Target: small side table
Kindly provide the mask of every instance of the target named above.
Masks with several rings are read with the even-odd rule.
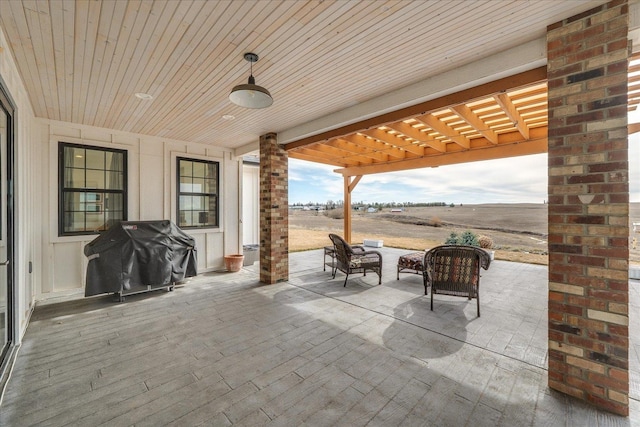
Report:
[[[330,266],[331,268],[331,273],[334,274],[336,260],[335,259],[335,250],[334,246],[325,246],[324,249],[323,270],[324,271],[326,271],[326,266]],[[329,263],[327,260],[327,255],[329,258]]]

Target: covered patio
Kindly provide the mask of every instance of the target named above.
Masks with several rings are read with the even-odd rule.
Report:
[[[290,254],[290,279],[268,287],[258,281],[257,264],[236,273],[211,272],[193,279],[171,292],[132,296],[123,304],[115,303],[110,296],[47,304],[36,307],[6,392],[0,416],[1,425],[215,425],[440,425],[517,426],[541,425],[610,426],[636,425],[640,420],[640,366],[636,350],[638,337],[631,336],[631,368],[630,416],[626,418],[607,413],[547,387],[547,266],[495,261],[481,279],[482,318],[475,315],[475,302],[438,295],[432,313],[419,275],[405,274],[396,281],[395,260],[406,251],[381,247],[384,260],[383,284],[378,287],[376,275],[354,276],[344,288],[341,273],[333,280],[329,271],[322,271],[322,250]],[[631,312],[636,312],[640,304],[637,281],[630,283]],[[638,318],[631,315],[631,330],[638,330]]]
[[[636,101],[629,65],[640,44],[640,0],[589,0],[492,2],[342,1],[43,1],[0,1],[0,264],[5,267],[0,274],[0,389],[12,378],[2,405],[2,417],[11,423],[98,423],[256,424],[262,421],[357,424],[450,423],[519,424],[543,424],[561,419],[596,424],[611,420],[632,424],[638,411],[621,420],[552,392],[550,388],[625,417],[639,404],[629,336],[633,291],[629,289],[629,132],[637,130],[627,114]],[[288,255],[288,157],[341,158],[346,207],[360,176],[404,166],[429,167],[470,160],[548,152],[549,269],[534,273],[515,271],[493,283],[488,272],[484,308],[504,308],[497,317],[484,310],[482,319],[468,320],[463,302],[440,303],[434,313],[424,310],[420,287],[413,276],[374,287],[356,281],[345,289],[320,269],[320,256]],[[82,299],[87,261],[83,250],[116,211],[122,220],[171,219],[195,237],[201,277],[173,294],[136,297],[122,306],[100,298],[57,304],[60,299]],[[218,275],[226,256],[243,250],[244,238],[244,156],[259,153],[260,167],[253,204],[259,206],[260,271]],[[273,107],[248,110],[228,96],[252,73],[273,95]],[[517,286],[537,276],[535,303]],[[513,312],[508,287],[526,305]],[[514,331],[523,313],[534,318]],[[119,162],[102,161],[115,154]]]

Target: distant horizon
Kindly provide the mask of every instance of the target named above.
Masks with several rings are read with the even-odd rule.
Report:
[[[488,202],[484,203],[453,203],[456,206],[466,206],[489,205],[545,205],[548,203],[524,202]],[[404,202],[405,205],[410,204],[409,206],[404,206],[405,207],[437,207],[448,206],[453,202],[429,201],[427,202]],[[326,205],[327,201],[323,202],[289,203],[289,206],[315,206]],[[402,202],[371,202],[370,205],[385,205],[395,203],[399,207],[404,207]],[[417,205],[432,204],[436,203],[442,203],[442,206],[432,205],[434,206],[419,206]],[[333,202],[341,205],[343,201],[341,200],[333,201]],[[360,204],[360,201],[352,201],[352,205]],[[631,202],[634,203],[640,203],[640,202]]]
[[[549,203],[523,202],[487,202],[485,203],[471,203],[453,204],[456,206],[469,206],[492,205],[545,205]],[[297,203],[289,203],[288,207],[289,206],[315,206],[326,205],[326,202],[318,203],[313,202],[309,203],[304,203],[301,205]],[[415,205],[427,203],[441,203],[439,202],[417,202],[413,204]],[[437,206],[403,206],[406,207],[439,207]],[[640,201],[634,201],[629,204],[640,205]],[[380,204],[386,204],[388,203],[382,202],[374,202]],[[443,202],[445,205],[449,206],[451,203]],[[352,205],[360,203],[358,202],[353,202],[352,200]]]
[[[548,200],[548,170],[547,153],[540,154],[443,166],[435,168],[414,169],[397,172],[364,175],[351,194],[352,203],[363,202],[367,204],[380,203],[418,203],[441,202],[458,204],[516,204],[525,203],[542,204]],[[344,181],[341,174],[334,172],[338,167],[290,158],[289,163],[289,204],[325,204],[329,201],[337,202],[344,199],[343,189]],[[640,203],[640,133],[629,135],[629,194],[631,203]]]

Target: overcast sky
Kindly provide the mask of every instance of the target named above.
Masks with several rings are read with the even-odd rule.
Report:
[[[399,172],[365,175],[357,185],[352,194],[352,202],[440,202],[460,204],[499,203],[543,203],[547,198],[547,154],[540,154],[520,157],[403,171]],[[342,175],[333,172],[335,167],[293,159],[289,159],[289,203],[325,203],[330,200],[335,202],[344,198]],[[631,202],[640,202],[640,132],[630,136],[629,145]]]

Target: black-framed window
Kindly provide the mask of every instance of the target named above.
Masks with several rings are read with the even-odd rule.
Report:
[[[59,163],[59,235],[95,234],[107,229],[113,224],[127,219],[127,151],[114,149],[60,142],[58,151]]]
[[[178,226],[184,228],[219,227],[219,162],[177,157],[177,218]]]

